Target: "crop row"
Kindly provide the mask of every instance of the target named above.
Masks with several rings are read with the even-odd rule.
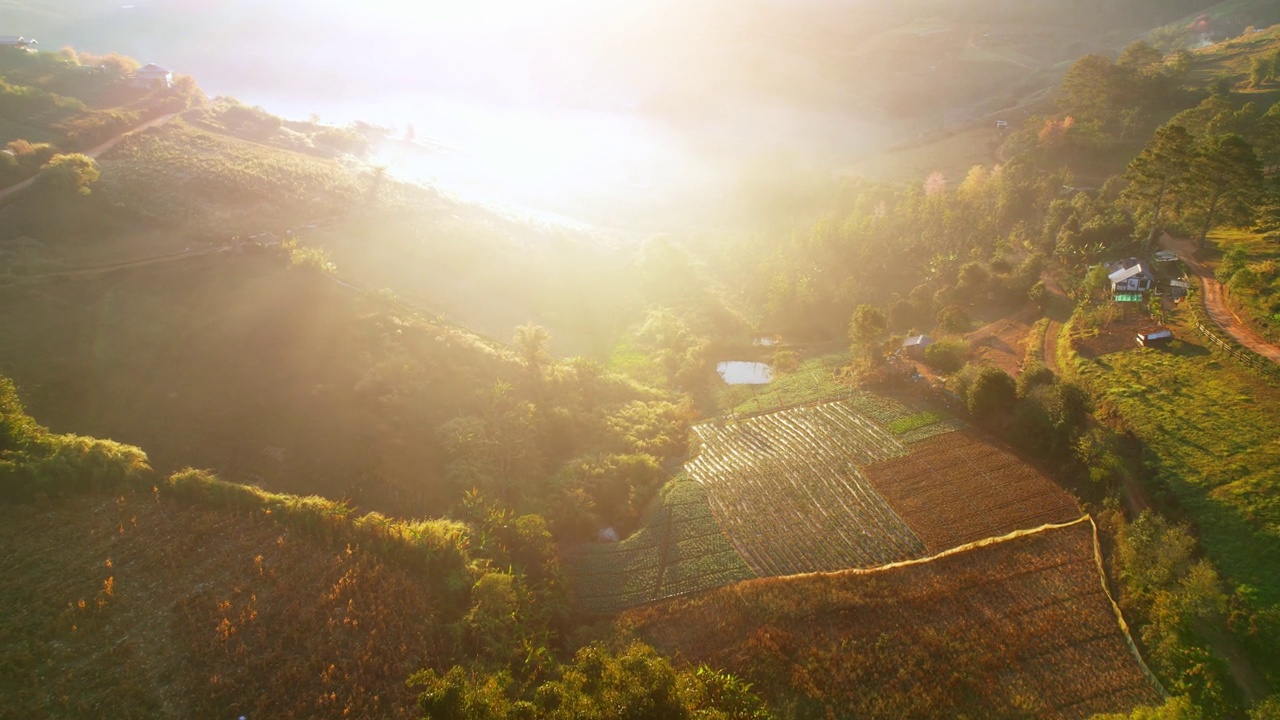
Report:
[[[1080,512],[1073,498],[1027,463],[982,439],[970,430],[918,442],[909,455],[870,465],[864,470],[867,480],[888,502],[931,551],[940,551],[972,541],[1078,517]]]
[[[964,427],[962,422],[923,407],[915,403],[908,403],[895,398],[868,393],[855,396],[847,400],[848,407],[881,425],[903,443],[908,445]]]
[[[700,454],[685,467],[689,476],[707,488],[713,511],[750,567],[759,575],[777,575],[880,565],[920,555],[925,546],[862,477],[858,465],[905,454],[906,447],[841,401],[812,407],[794,408],[729,424],[706,424],[694,427],[703,442]]]
[[[661,505],[638,532],[621,542],[588,546],[572,561],[580,606],[589,613],[609,613],[655,600],[714,587],[754,577],[727,539],[709,510],[705,493],[695,482],[677,481],[667,488]]]

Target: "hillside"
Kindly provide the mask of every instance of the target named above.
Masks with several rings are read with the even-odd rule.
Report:
[[[8,669],[0,683],[8,714],[40,717],[188,718],[193,717],[411,717],[415,693],[403,684],[409,673],[443,661],[449,643],[443,627],[429,619],[440,615],[439,600],[417,574],[385,560],[368,547],[336,545],[286,527],[259,513],[206,508],[166,497],[126,493],[119,496],[94,495],[7,508],[0,539],[6,549],[0,568],[6,578],[0,599],[9,609],[0,620],[0,642]]]
[[[658,648],[686,660],[722,666],[742,675],[789,717],[994,717],[1089,718],[1093,713],[1128,710],[1136,704],[1157,704],[1161,695],[1134,654],[1101,579],[1091,522],[1083,520],[1003,539],[929,560],[875,571],[853,571],[750,581],[693,597],[628,611],[618,622]]]

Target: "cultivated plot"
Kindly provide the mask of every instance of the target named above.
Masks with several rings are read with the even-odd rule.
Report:
[[[677,481],[666,490],[661,507],[641,530],[622,542],[588,546],[573,562],[579,605],[588,612],[614,612],[651,601],[715,587],[755,577],[727,540],[709,509],[704,491],[695,482]]]
[[[794,408],[731,423],[708,423],[694,427],[703,444],[700,454],[686,465],[688,476],[706,488],[713,512],[746,563],[760,576],[871,567],[920,556],[926,547],[861,475],[858,466],[905,454],[908,448],[887,431],[851,408],[849,400],[808,407]]]
[[[924,543],[930,552],[936,552],[977,540],[1002,535],[1014,530],[1034,528],[1044,524],[1072,520],[1082,514],[1073,498],[1030,465],[979,437],[974,431],[966,430],[925,439],[911,446],[911,453],[868,465],[862,469],[867,481],[888,503]]]
[[[883,569],[755,580],[692,597],[629,611],[621,621],[665,653],[739,674],[771,702],[808,708],[811,715],[868,718],[936,717],[1029,717],[1074,720],[1161,702],[1161,695],[1133,645],[1103,584],[1092,523],[1084,519],[964,549],[929,560]]]

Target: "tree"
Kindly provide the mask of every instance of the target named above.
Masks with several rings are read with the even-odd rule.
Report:
[[[516,327],[513,341],[524,363],[533,375],[540,377],[542,366],[549,357],[547,349],[550,337],[546,329],[533,323]]]
[[[877,308],[866,304],[858,306],[854,314],[849,327],[849,337],[853,344],[852,352],[867,361],[877,364],[882,358],[882,347],[887,331],[887,322],[882,312]]]
[[[84,154],[56,154],[41,169],[36,181],[39,186],[55,193],[89,195],[91,185],[99,179],[100,173],[96,161]]]
[[[1202,247],[1209,231],[1218,223],[1246,224],[1252,220],[1256,201],[1263,179],[1261,164],[1252,146],[1238,134],[1212,136],[1204,142],[1192,163],[1190,182],[1194,214],[1200,221],[1201,227],[1197,244]]]
[[[1123,177],[1128,183],[1121,197],[1132,206],[1136,214],[1145,220],[1150,232],[1155,233],[1162,229],[1168,200],[1184,192],[1188,180],[1194,153],[1194,142],[1189,132],[1180,125],[1165,125],[1159,129],[1141,153],[1131,161]]]
[[[1255,222],[1255,229],[1273,239],[1280,239],[1280,176],[1273,176],[1265,185],[1264,191],[1258,206]]]
[[[1061,81],[1059,103],[1063,112],[1072,114],[1079,120],[1098,120],[1106,123],[1113,119],[1115,113],[1114,100],[1119,93],[1121,76],[1120,69],[1105,57],[1097,54],[1090,54],[1078,59],[1068,70]]]
[[[1269,79],[1272,73],[1271,63],[1266,59],[1256,56],[1252,58],[1249,73],[1251,86],[1257,88],[1266,83]]]
[[[1163,56],[1159,50],[1141,39],[1126,46],[1117,59],[1116,65],[1139,75],[1149,75],[1158,72],[1161,68],[1163,61]]]
[[[967,409],[979,421],[992,422],[1013,409],[1017,398],[1016,382],[1002,369],[992,366],[983,366],[968,388]]]

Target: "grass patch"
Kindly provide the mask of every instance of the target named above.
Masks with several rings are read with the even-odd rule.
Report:
[[[888,424],[889,431],[896,435],[901,435],[939,422],[945,419],[940,415],[931,411],[925,411],[912,415],[896,419],[892,421]]]
[[[1280,564],[1280,411],[1280,390],[1232,362],[1195,344],[1193,330],[1182,327],[1183,346],[1175,352],[1136,348],[1090,360],[1074,357],[1074,368],[1103,404],[1112,408],[1149,450],[1144,459],[1159,485],[1195,523],[1208,556],[1232,582],[1247,587],[1256,610],[1274,613],[1280,610],[1280,578],[1274,571]],[[1256,637],[1259,647],[1280,646],[1280,636]],[[1275,634],[1274,624],[1258,630],[1261,635]]]

